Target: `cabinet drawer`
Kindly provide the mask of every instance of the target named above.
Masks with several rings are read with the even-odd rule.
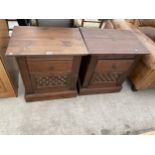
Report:
[[[96,65],[95,72],[99,72],[114,71],[127,71],[131,66],[134,62],[134,59],[129,59],[131,60],[98,60]]]
[[[59,60],[39,59],[31,60],[33,59],[27,59],[27,61],[28,67],[30,72],[51,72],[55,73],[60,72],[71,72],[72,68],[72,61],[62,60],[63,61]]]
[[[103,59],[108,60],[119,60],[123,59],[121,60],[128,59],[135,59],[136,57],[136,55],[133,55],[129,54],[131,55],[124,54],[126,55],[122,54],[116,55],[110,54],[108,55],[94,55],[96,56],[98,60],[105,60]]]
[[[95,68],[94,73],[91,79],[90,83],[90,87],[93,86],[101,87],[106,86],[112,86],[120,84],[126,77],[130,69],[134,62],[134,58],[132,61],[132,59],[130,60],[98,60]]]

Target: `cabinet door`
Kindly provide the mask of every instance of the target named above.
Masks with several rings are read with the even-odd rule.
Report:
[[[8,77],[2,62],[0,59],[0,97],[7,97],[16,96],[14,90],[15,89],[13,89]]]
[[[27,62],[29,70],[30,77],[33,82],[32,83],[33,88],[35,91],[36,92],[46,92],[59,91],[69,89],[70,78],[72,70],[72,61],[68,61],[58,60],[52,61],[54,60],[47,60],[43,58],[42,60],[36,59],[35,61],[31,61],[27,60]]]
[[[31,57],[27,57],[26,60],[27,65],[32,88],[35,93],[50,92],[55,92],[60,91],[71,90],[76,88],[77,79],[78,77],[78,73],[80,65],[80,60],[81,58],[77,56],[73,58],[73,56],[67,56],[61,57],[63,56],[53,57],[49,58],[51,57],[42,56],[41,58],[38,56],[35,56]]]
[[[127,75],[127,74],[129,71],[134,62],[134,59],[129,59],[131,60],[98,60],[95,68],[94,73],[90,82],[90,85],[95,85],[102,86],[102,85],[106,86],[106,85],[108,86],[116,84],[119,84],[123,82]]]

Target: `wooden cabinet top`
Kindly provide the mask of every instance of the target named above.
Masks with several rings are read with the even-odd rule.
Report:
[[[61,28],[41,27],[20,26],[14,28],[13,33],[10,40],[9,45],[7,49],[6,55],[13,55],[17,56],[26,55],[83,55],[87,54],[87,50],[84,42],[78,28]]]
[[[91,28],[80,28],[82,34],[88,50],[90,54],[149,54],[149,52],[133,33],[129,31],[125,30],[104,29]]]

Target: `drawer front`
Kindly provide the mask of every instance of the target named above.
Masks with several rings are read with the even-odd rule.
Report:
[[[42,58],[36,57],[38,58],[27,58],[27,62],[30,76],[32,83],[33,88],[36,93],[49,92],[63,91],[64,90],[69,89],[71,77],[72,75],[72,67],[73,61],[67,60],[62,60],[58,59],[56,60],[52,60],[48,58]]]
[[[124,56],[123,54],[121,55],[122,54],[116,55],[110,54],[108,55],[94,55],[96,56],[98,60],[105,60],[103,59],[108,60],[119,60],[123,59],[121,60],[128,59],[135,59],[136,57],[136,55],[130,55],[132,54],[129,55],[125,54]]]
[[[28,67],[30,72],[42,72],[40,73],[47,72],[45,73],[50,72],[70,72],[72,68],[72,61],[60,60],[51,60],[38,59],[34,60],[27,60]]]
[[[95,70],[95,72],[100,72],[111,71],[109,72],[114,71],[122,71],[120,72],[125,71],[127,71],[131,66],[134,62],[134,60],[132,59],[130,60],[98,60],[97,63]]]
[[[90,85],[96,85],[100,87],[101,85],[101,88],[104,84],[104,86],[108,86],[116,84],[116,85],[120,83],[126,78],[127,74],[129,71],[134,62],[134,58],[132,61],[132,59],[130,60],[98,60],[92,77],[90,81]]]

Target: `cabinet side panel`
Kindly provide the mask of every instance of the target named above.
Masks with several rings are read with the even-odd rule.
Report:
[[[83,81],[82,86],[83,87],[88,87],[88,86],[91,81],[91,79],[93,75],[96,65],[97,61],[97,57],[95,56],[88,57],[90,56],[86,57],[84,61],[87,61],[88,65],[86,70],[85,68],[85,72],[82,80]]]
[[[78,80],[79,73],[81,62],[81,56],[74,56],[72,66],[72,72],[70,84],[70,89],[76,89],[76,85]]]
[[[30,77],[28,68],[27,63],[26,57],[16,57],[16,58],[20,71],[23,81],[25,88],[26,95],[27,94],[29,94],[34,92],[32,87],[31,78]]]

